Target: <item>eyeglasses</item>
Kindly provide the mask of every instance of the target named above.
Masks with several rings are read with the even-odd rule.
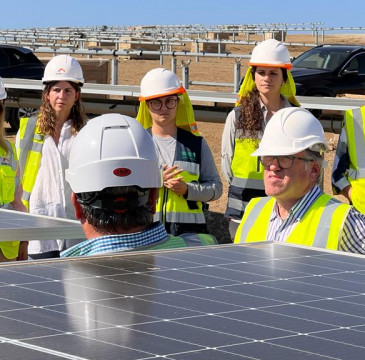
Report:
[[[311,162],[315,160],[307,158],[306,158],[290,155],[288,156],[264,156],[260,157],[260,161],[261,163],[264,167],[270,167],[273,163],[274,159],[276,159],[279,167],[283,169],[288,169],[292,166],[295,159],[302,160],[302,161]]]
[[[157,111],[161,110],[164,103],[166,107],[166,108],[171,110],[175,108],[178,102],[178,98],[176,97],[171,97],[164,100],[163,102],[161,99],[154,99],[147,101],[148,105],[150,106],[152,110]]]

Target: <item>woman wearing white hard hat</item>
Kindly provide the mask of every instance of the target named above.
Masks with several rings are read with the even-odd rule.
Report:
[[[70,202],[71,189],[65,179],[65,170],[68,166],[69,153],[76,134],[85,124],[86,119],[81,100],[81,88],[84,82],[82,68],[76,59],[67,55],[57,55],[47,63],[42,80],[44,87],[41,106],[38,115],[33,117],[20,119],[20,127],[17,137],[17,148],[22,177],[23,188],[22,201],[27,207],[30,213],[63,218],[74,218],[73,206]],[[32,259],[54,257],[59,257],[59,252],[65,248],[65,240],[57,239],[45,241],[31,241],[29,245],[29,254]]]
[[[269,39],[258,44],[253,50],[249,65],[239,92],[239,98],[234,109],[229,114],[226,121],[222,137],[221,162],[222,172],[229,184],[228,201],[225,215],[230,219],[230,234],[233,239],[248,202],[251,198],[265,196],[263,180],[263,168],[258,162],[256,157],[250,157],[251,153],[256,149],[266,125],[274,113],[280,109],[299,105],[295,97],[295,85],[290,70],[292,66],[287,48],[277,40]]]
[[[218,199],[222,193],[222,184],[211,152],[206,142],[198,133],[190,100],[188,95],[175,74],[167,69],[157,68],[148,72],[141,81],[140,106],[137,119],[143,126],[151,132],[159,158],[160,164],[163,168],[163,187],[160,188],[155,219],[163,222],[168,233],[175,235],[186,233],[207,233],[207,228],[203,210],[203,203]]]
[[[0,208],[17,210],[18,211],[27,211],[21,200],[22,188],[19,177],[20,176],[19,171],[17,157],[15,147],[12,143],[5,139],[4,128],[4,118],[5,112],[4,103],[3,103],[7,96],[2,79],[0,77]],[[0,262],[18,260],[26,260],[28,257],[27,252],[28,242],[24,241],[0,241]]]

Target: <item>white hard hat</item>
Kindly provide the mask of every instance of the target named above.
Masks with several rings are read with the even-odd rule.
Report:
[[[81,86],[82,86],[84,82],[83,73],[82,69],[78,61],[74,58],[68,55],[59,55],[54,57],[47,63],[42,80],[43,83],[47,83],[53,81],[68,81],[76,83]]]
[[[6,92],[4,84],[1,77],[0,78],[0,100],[2,100],[6,99],[7,95],[7,92]]]
[[[320,152],[323,150],[328,150],[328,146],[325,137],[323,128],[319,120],[312,115],[308,110],[297,107],[291,107],[278,110],[269,121],[266,127],[258,149],[251,156],[271,156],[292,155],[308,149]]]
[[[259,66],[276,67],[280,67],[285,68],[291,70],[292,66],[290,59],[290,55],[288,49],[280,42],[274,39],[269,39],[259,43],[253,50],[249,63],[250,66]]]
[[[69,183],[74,193],[79,193],[99,191],[109,187],[130,186],[138,186],[142,188],[158,188],[162,186],[162,171],[160,167],[152,138],[148,132],[133,118],[118,114],[105,114],[92,119],[77,134],[70,152],[69,167],[66,171],[66,179]]]
[[[174,94],[181,94],[185,92],[185,90],[175,73],[169,70],[162,68],[157,68],[148,72],[143,78],[141,82],[140,90],[140,94],[139,101],[146,100],[166,96]]]

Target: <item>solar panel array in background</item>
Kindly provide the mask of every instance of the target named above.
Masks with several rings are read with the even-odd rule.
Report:
[[[67,239],[84,239],[85,237],[80,224],[79,221],[64,219],[18,212],[4,209],[0,209],[0,241],[34,240]]]
[[[0,267],[0,349],[9,359],[157,359],[226,359],[363,359],[365,352],[365,258],[283,245],[260,244],[243,246],[231,245],[149,253],[139,253],[79,259],[21,263]]]

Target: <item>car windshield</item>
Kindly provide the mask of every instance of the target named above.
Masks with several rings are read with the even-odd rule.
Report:
[[[292,63],[294,68],[302,68],[324,70],[332,71],[342,64],[344,60],[348,57],[349,51],[344,49],[334,49],[330,47],[322,47],[318,48],[315,48],[304,53],[299,56],[298,58],[294,59]]]

